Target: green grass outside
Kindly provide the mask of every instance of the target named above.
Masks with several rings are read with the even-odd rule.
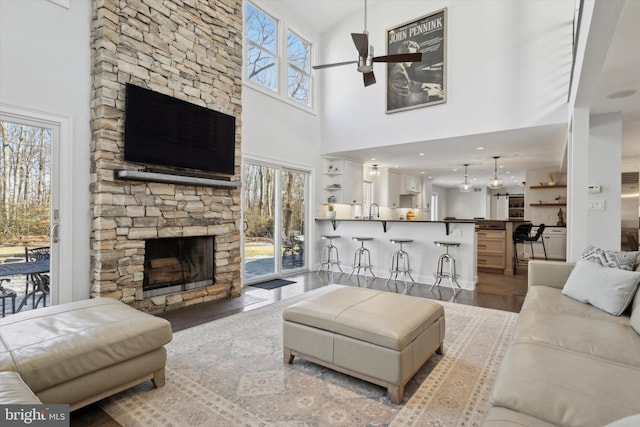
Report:
[[[245,244],[245,257],[269,256],[274,256],[274,245],[255,245]]]
[[[24,256],[25,250],[24,251],[24,246],[0,246],[0,256],[10,256],[8,255]]]

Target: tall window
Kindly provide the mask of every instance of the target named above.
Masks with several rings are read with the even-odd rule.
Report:
[[[245,25],[245,46],[246,50],[245,71],[245,80],[267,89],[283,99],[291,100],[307,107],[312,107],[312,88],[311,61],[312,45],[297,34],[289,30],[280,32],[278,28],[282,21],[269,15],[249,2],[246,2]]]
[[[278,32],[277,21],[247,2],[246,7],[245,33],[246,39],[246,77],[250,80],[270,90],[277,91],[278,70],[277,59],[277,34]]]
[[[287,44],[288,72],[288,96],[292,99],[308,106],[311,106],[311,84],[310,61],[310,52],[311,54],[310,44],[305,41],[293,33],[289,31]]]

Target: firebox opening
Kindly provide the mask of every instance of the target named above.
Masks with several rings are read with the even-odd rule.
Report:
[[[188,237],[153,239],[145,241],[145,257],[143,286],[144,296],[148,297],[189,290],[211,285],[215,283],[214,268],[214,237],[210,236],[202,237]]]

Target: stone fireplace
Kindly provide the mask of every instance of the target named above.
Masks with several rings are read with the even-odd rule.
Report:
[[[93,2],[92,32],[91,205],[92,222],[91,245],[92,296],[116,298],[145,311],[157,312],[216,299],[239,296],[241,292],[240,275],[240,192],[238,188],[124,180],[116,177],[116,170],[138,170],[147,166],[124,161],[124,118],[125,84],[130,83],[234,116],[236,120],[236,158],[234,175],[227,177],[232,181],[240,181],[241,87],[242,41],[242,0],[101,0]],[[178,250],[178,254],[165,256],[167,249],[150,248],[147,242],[156,240]],[[149,276],[154,251],[159,254],[154,262],[156,271],[151,286]],[[179,251],[193,242],[200,241],[188,255]],[[153,289],[163,277],[169,277],[167,285]],[[206,260],[211,261],[208,267],[194,265]]]

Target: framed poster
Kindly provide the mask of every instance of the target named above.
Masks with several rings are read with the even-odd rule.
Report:
[[[438,104],[446,102],[447,85],[446,87],[447,7],[421,17],[416,20],[386,30],[388,55],[421,52],[422,56],[422,62],[404,63],[387,63],[387,91],[386,112],[391,113]]]

